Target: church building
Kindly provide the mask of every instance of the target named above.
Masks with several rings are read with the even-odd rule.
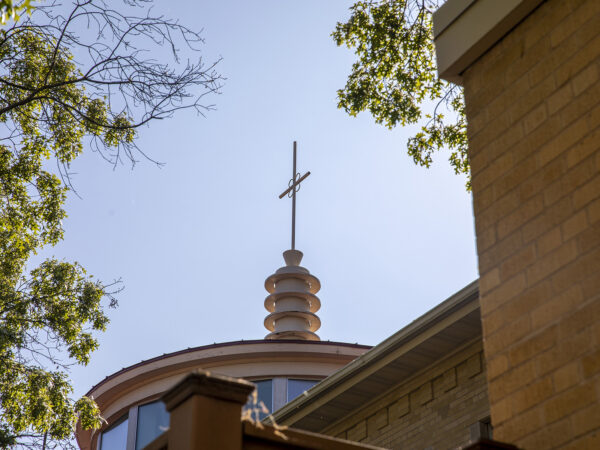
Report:
[[[374,348],[357,344],[322,341],[316,333],[322,324],[318,316],[320,280],[301,265],[303,254],[295,248],[295,225],[296,193],[298,186],[310,173],[296,174],[296,143],[294,143],[293,176],[291,185],[280,197],[290,194],[292,201],[292,248],[283,253],[285,264],[265,280],[267,294],[264,305],[268,313],[263,324],[269,332],[263,340],[237,341],[186,349],[137,363],[105,378],[87,393],[95,399],[107,421],[107,425],[97,432],[78,429],[77,438],[80,448],[92,450],[140,450],[155,441],[170,427],[170,415],[165,395],[191,372],[200,369],[205,373],[244,379],[255,383],[258,403],[264,404],[265,412],[260,412],[250,399],[247,408],[256,419],[288,425],[299,430],[326,434],[338,439],[371,443],[379,447],[396,448],[402,443],[429,446],[463,446],[489,432],[489,413],[482,348],[477,283],[473,283]],[[432,423],[439,430],[434,435],[429,431]],[[267,418],[266,411],[274,413]]]
[[[169,415],[161,398],[167,391],[195,369],[252,381],[257,387],[258,400],[264,403],[278,424],[387,448],[399,448],[400,443],[414,442],[433,448],[456,448],[489,433],[489,412],[482,347],[477,282],[471,284],[374,348],[357,344],[321,341],[316,333],[320,324],[316,313],[321,303],[316,294],[321,286],[319,280],[300,264],[302,253],[297,250],[289,250],[283,253],[287,264],[267,278],[265,306],[270,313],[265,320],[265,326],[270,333],[262,340],[237,341],[192,348],[164,355],[133,365],[107,377],[87,392],[95,399],[108,423],[104,428],[96,432],[78,430],[77,437],[80,448],[93,450],[142,449],[169,428]],[[261,414],[259,418],[268,423],[272,420]],[[433,434],[429,431],[433,423],[438,431]]]
[[[317,338],[320,281],[300,265],[302,254],[293,248],[284,254],[286,265],[267,278],[265,306],[269,312],[264,324],[270,332],[264,340],[226,343],[185,350],[144,361],[107,377],[90,391],[109,423],[95,434],[78,429],[77,440],[81,449],[140,449],[154,439],[149,449],[175,449],[164,432],[171,418],[160,399],[172,399],[174,385],[196,368],[255,381],[260,399],[275,412],[262,423],[289,427],[290,436],[328,437],[330,446],[294,448],[347,448],[345,441],[361,442],[352,448],[450,449],[460,447],[506,449],[600,449],[600,140],[600,1],[593,0],[448,0],[433,16],[439,76],[464,87],[480,278],[373,348],[353,344],[322,342]],[[296,167],[291,188],[295,205]],[[484,440],[490,437],[516,446]],[[267,448],[285,448],[284,437],[278,445]]]
[[[303,254],[297,250],[289,250],[284,253],[286,265],[267,278],[264,285],[269,295],[265,298],[265,307],[269,313],[265,319],[264,325],[270,333],[262,340],[237,341],[191,348],[168,354],[135,364],[109,376],[92,388],[87,394],[95,399],[108,423],[98,432],[78,430],[77,439],[81,449],[100,450],[140,450],[169,427],[169,415],[160,397],[193,370],[202,369],[213,373],[252,381],[257,387],[258,400],[270,411],[275,411],[325,378],[345,366],[370,348],[363,345],[324,341],[315,333],[321,325],[316,313],[320,307],[320,301],[316,294],[320,289],[320,281],[300,264]]]

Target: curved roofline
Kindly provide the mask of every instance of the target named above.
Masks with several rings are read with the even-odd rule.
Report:
[[[280,343],[291,344],[331,345],[355,348],[369,349],[373,346],[355,343],[351,343],[331,341],[313,341],[285,339],[274,339],[270,340],[260,339],[254,340],[242,340],[219,343],[215,343],[201,346],[193,347],[161,355],[156,357],[141,361],[135,364],[126,367],[106,377],[102,381],[91,387],[85,395],[88,396],[95,390],[107,382],[115,378],[124,373],[147,364],[183,354],[204,350],[237,345],[272,344],[282,344]]]

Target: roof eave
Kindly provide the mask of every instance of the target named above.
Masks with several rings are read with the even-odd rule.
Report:
[[[478,279],[465,287],[441,303],[353,361],[337,372],[323,380],[305,393],[280,409],[273,414],[275,422],[282,425],[292,425],[314,410],[316,404],[325,403],[326,397],[335,390],[346,386],[350,388],[354,381],[358,382],[362,372],[369,371],[400,356],[405,349],[409,349],[411,345],[432,337],[437,332],[436,325],[440,326],[458,320],[466,314],[479,310]],[[270,422],[268,417],[265,422]]]

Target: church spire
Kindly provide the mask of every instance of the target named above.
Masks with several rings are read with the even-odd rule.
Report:
[[[320,319],[315,313],[321,306],[319,298],[315,295],[320,289],[320,281],[305,268],[300,266],[303,255],[299,250],[291,249],[283,253],[286,266],[282,267],[266,279],[265,287],[269,294],[265,300],[265,308],[271,313],[265,318],[264,325],[271,332],[264,339],[292,339],[321,340],[315,332],[321,325]]]
[[[301,176],[296,170],[296,161],[297,145],[294,140],[293,149],[293,175],[288,188],[279,197],[280,199],[287,195],[292,198],[292,228],[291,249],[284,252],[283,256],[286,264],[265,280],[265,287],[269,294],[265,300],[265,308],[271,313],[265,318],[264,325],[271,332],[264,339],[292,339],[321,340],[315,333],[321,326],[320,318],[314,313],[320,309],[320,299],[315,295],[320,289],[320,281],[305,268],[300,266],[303,253],[295,249],[296,192],[299,190],[301,182],[310,175],[310,171]]]

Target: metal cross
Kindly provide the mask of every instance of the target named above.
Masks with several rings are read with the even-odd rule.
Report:
[[[293,147],[293,176],[289,183],[289,187],[283,193],[279,195],[279,199],[283,198],[286,194],[287,196],[292,198],[292,224],[291,245],[291,249],[294,250],[295,248],[295,226],[296,204],[296,193],[300,188],[300,183],[310,175],[310,170],[300,177],[300,172],[296,173],[296,164],[297,144],[294,140]]]

